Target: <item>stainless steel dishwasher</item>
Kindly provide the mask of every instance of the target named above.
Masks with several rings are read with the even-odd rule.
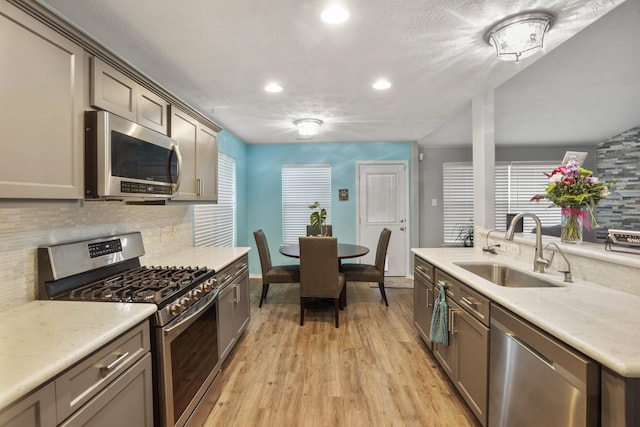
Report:
[[[595,362],[530,324],[492,303],[491,316],[489,409],[489,427],[537,426],[554,427],[589,427],[598,425],[599,414],[599,365]]]

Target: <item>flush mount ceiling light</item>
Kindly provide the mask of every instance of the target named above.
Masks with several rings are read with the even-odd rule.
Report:
[[[384,79],[378,79],[377,81],[373,83],[372,87],[377,90],[385,90],[390,88],[391,84],[388,80]]]
[[[490,45],[496,48],[498,58],[505,61],[513,61],[517,62],[521,59],[531,56],[539,49],[543,47],[543,39],[545,34],[553,25],[555,20],[554,16],[546,12],[530,12],[513,16],[499,22],[490,28],[485,34],[484,41]]]
[[[305,118],[294,121],[293,123],[297,128],[299,134],[301,138],[311,138],[319,133],[320,127],[323,123],[323,121],[318,119],[310,118]]]
[[[278,93],[282,91],[284,89],[278,83],[272,82],[271,82],[264,87],[264,90],[270,93]]]
[[[350,15],[349,11],[345,8],[338,5],[334,5],[327,8],[322,11],[321,16],[322,21],[328,24],[341,24],[345,22],[349,19]]]

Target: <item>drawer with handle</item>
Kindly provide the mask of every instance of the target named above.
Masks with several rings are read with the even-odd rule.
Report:
[[[461,282],[438,270],[436,272],[436,284],[444,284],[446,288],[447,297],[458,303],[460,307],[464,309],[486,326],[489,326],[489,317],[490,303],[488,299]]]
[[[114,341],[104,347],[75,366],[55,380],[56,394],[57,419],[59,423],[77,410],[144,355],[150,351],[150,332],[148,322],[143,322],[130,330]]]
[[[416,256],[414,259],[414,273],[419,276],[426,280],[430,283],[434,284],[434,267],[430,264],[422,259]]]

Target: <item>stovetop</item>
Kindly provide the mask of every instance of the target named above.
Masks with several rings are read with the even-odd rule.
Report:
[[[156,325],[162,326],[179,317],[185,317],[215,300],[219,289],[214,270],[208,268],[190,267],[145,267],[140,265],[140,258],[145,254],[141,233],[133,232],[84,240],[58,243],[38,247],[38,299],[44,299],[133,303],[149,303],[156,304],[158,309],[155,316]]]
[[[196,286],[214,275],[214,271],[206,268],[192,267],[158,267],[152,266],[132,269],[86,284],[56,296],[55,299],[91,301],[139,302],[152,303],[163,306],[185,294],[189,293]]]

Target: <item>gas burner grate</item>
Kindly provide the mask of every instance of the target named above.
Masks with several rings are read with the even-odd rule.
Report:
[[[181,289],[188,287],[205,275],[214,273],[207,268],[191,267],[160,267],[152,266],[132,269],[83,286],[73,290],[66,296],[69,300],[132,302],[143,302],[159,304],[163,301],[171,299],[173,295],[178,295]]]

